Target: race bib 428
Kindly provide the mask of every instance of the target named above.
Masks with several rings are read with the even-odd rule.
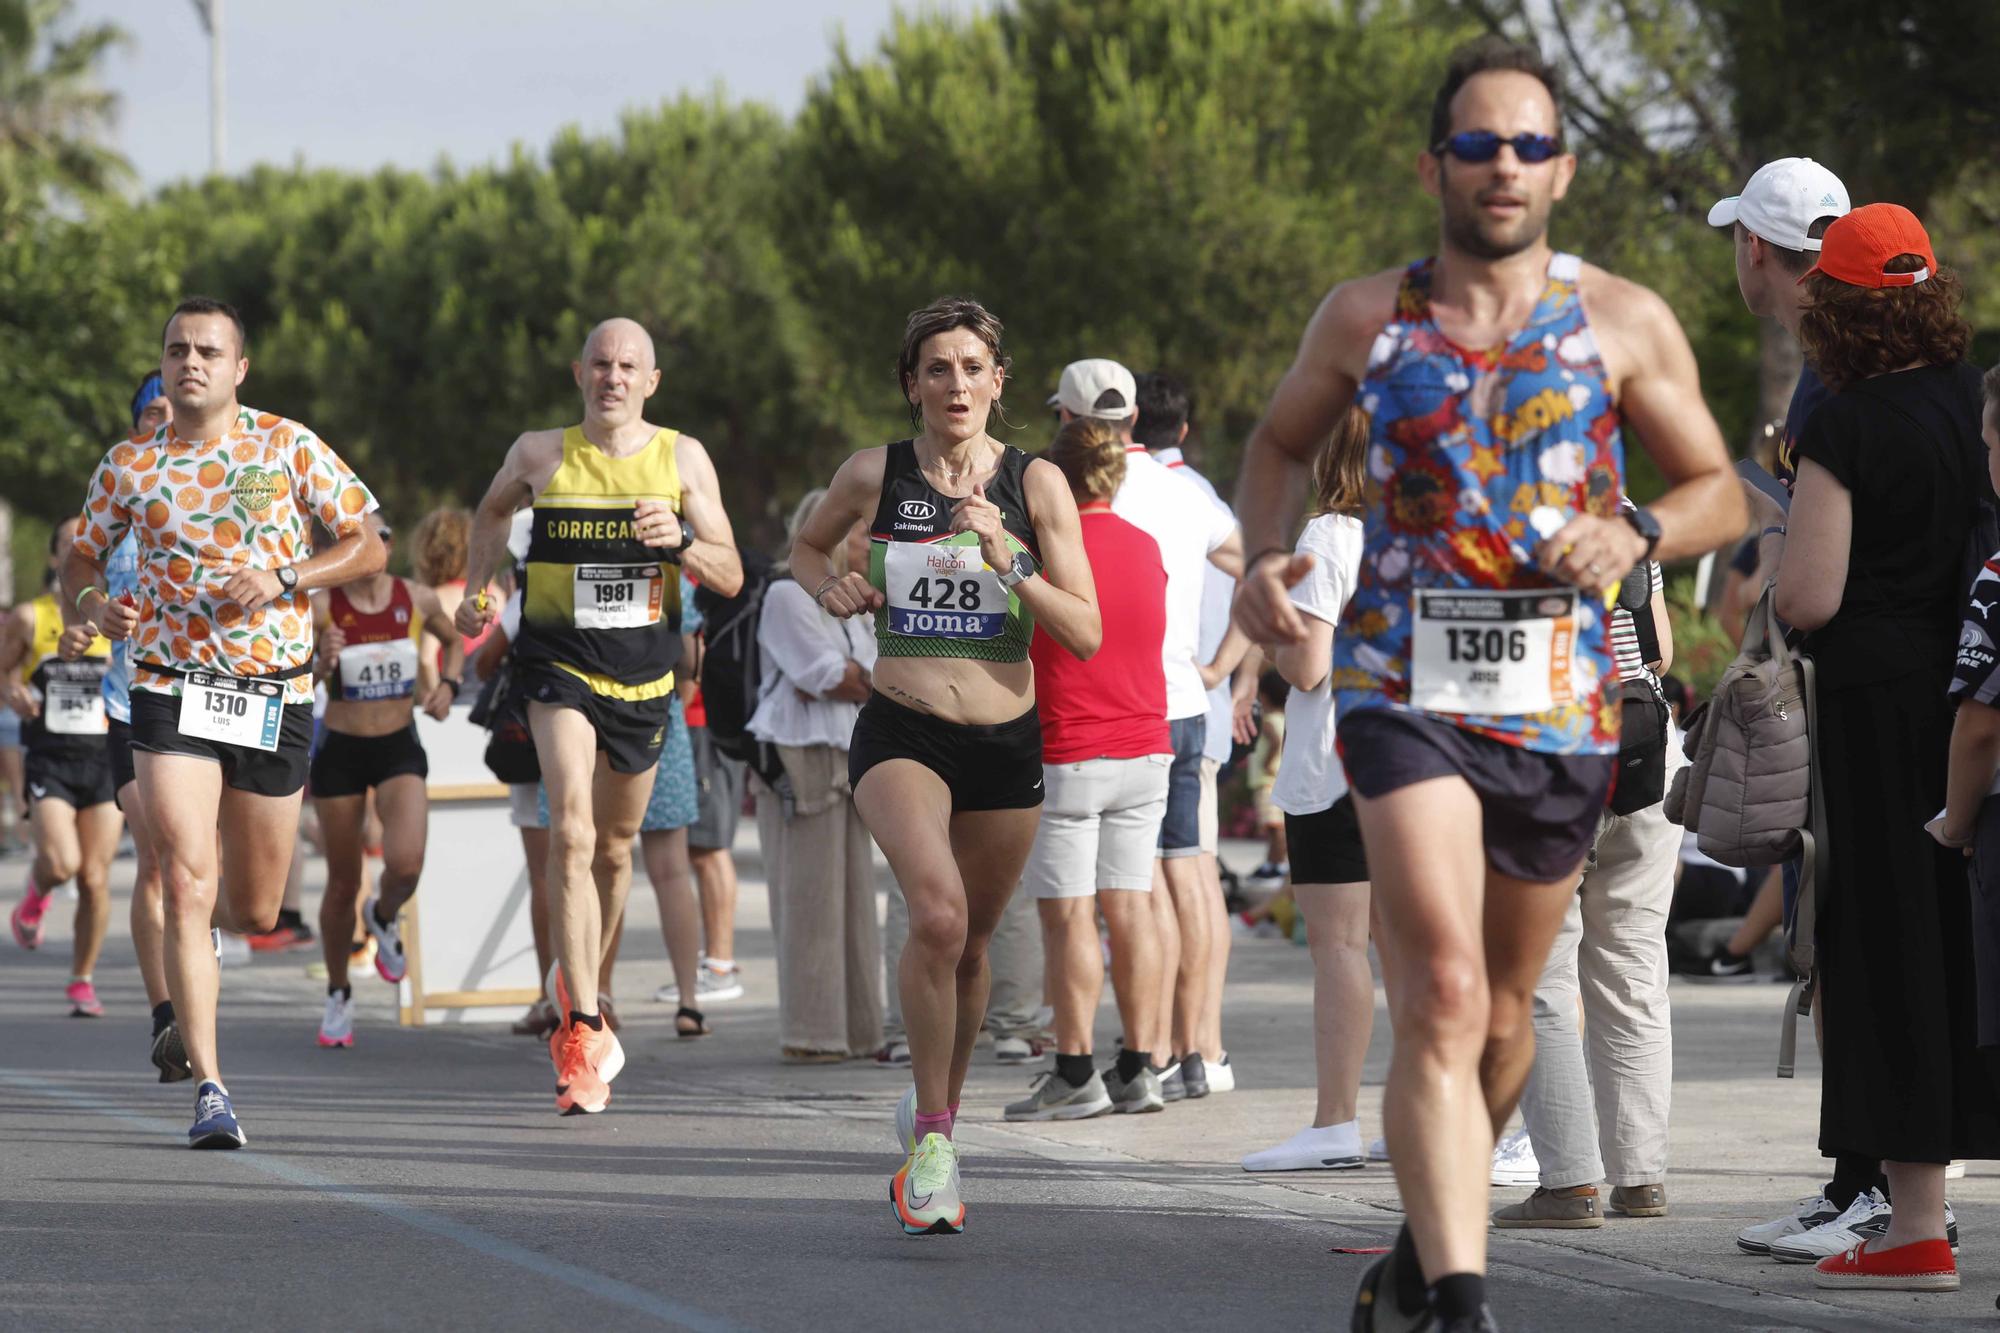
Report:
[[[997,637],[1004,631],[1010,597],[994,572],[986,568],[978,547],[890,542],[884,560],[889,632],[907,636],[977,639]]]

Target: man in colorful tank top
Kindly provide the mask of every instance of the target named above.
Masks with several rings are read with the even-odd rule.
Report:
[[[645,403],[661,383],[652,339],[635,321],[611,318],[592,330],[572,371],[584,399],[581,425],[523,433],[515,442],[476,513],[466,586],[484,589],[498,569],[516,513],[533,507],[515,657],[550,807],[550,885],[556,961],[551,990],[563,1022],[550,1042],[559,1114],[603,1111],[624,1054],[599,1012],[598,975],[622,913],[631,873],[631,845],[645,813],[665,735],[681,642],[679,566],[723,597],[736,593],[743,576],[713,465],[698,440],[645,420]],[[501,609],[482,594],[465,598],[455,617],[466,638],[482,633]]]
[[[1469,1331],[1494,1328],[1484,1300],[1488,1151],[1518,1099],[1531,1057],[1530,999],[1607,798],[1618,739],[1606,596],[1641,558],[1680,559],[1740,534],[1746,513],[1720,434],[1702,401],[1693,355],[1673,313],[1656,294],[1549,248],[1546,227],[1577,166],[1564,148],[1556,79],[1534,50],[1486,37],[1455,54],[1436,99],[1419,178],[1442,207],[1438,256],[1339,285],[1323,301],[1245,456],[1236,507],[1254,551],[1236,614],[1256,642],[1300,642],[1305,629],[1285,590],[1311,570],[1310,558],[1280,552],[1307,496],[1307,461],[1351,403],[1370,417],[1365,552],[1356,591],[1336,632],[1334,673],[1341,754],[1356,797],[1376,893],[1380,946],[1397,1038],[1383,1114],[1409,1218],[1391,1253],[1367,1271],[1357,1295],[1354,1328]],[[1631,425],[1668,485],[1662,497],[1622,518],[1624,427]]]
[[[382,548],[363,529],[375,499],[331,449],[302,424],[243,406],[236,393],[249,370],[243,321],[232,306],[193,297],[177,306],[165,329],[161,374],[172,409],[170,422],[111,448],[86,493],[82,526],[64,569],[63,612],[132,645],[131,732],[139,799],[164,876],[166,985],[197,1088],[191,1148],[236,1148],[247,1141],[220,1073],[216,1034],[217,966],[210,920],[238,932],[270,930],[281,902],[295,842],[312,724],[310,590],[366,576],[382,567]],[[112,600],[102,586],[105,561],[129,532],[139,538],[137,593]],[[336,539],[316,555],[307,538],[315,520]],[[219,883],[217,823],[229,880]]]

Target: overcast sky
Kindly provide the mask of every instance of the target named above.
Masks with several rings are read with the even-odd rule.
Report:
[[[722,85],[735,97],[796,109],[809,79],[827,67],[837,31],[858,51],[872,50],[896,9],[965,12],[985,7],[981,0],[934,0],[896,5],[889,0],[363,0],[218,0],[224,8],[228,170],[237,171],[259,161],[366,168],[389,164],[428,169],[443,155],[462,165],[502,158],[514,142],[540,149],[566,124],[609,133],[624,109]],[[132,44],[107,60],[104,79],[122,98],[115,140],[148,187],[206,171],[209,157],[207,45],[193,0],[74,0],[77,21],[113,21],[132,35]]]

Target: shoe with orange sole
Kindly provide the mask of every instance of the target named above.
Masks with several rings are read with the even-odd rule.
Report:
[[[1949,1242],[1943,1239],[1927,1240],[1879,1250],[1873,1248],[1877,1242],[1872,1238],[1863,1240],[1841,1254],[1826,1257],[1815,1265],[1814,1284],[1822,1288],[1857,1288],[1929,1291],[1957,1291],[1961,1283]]]

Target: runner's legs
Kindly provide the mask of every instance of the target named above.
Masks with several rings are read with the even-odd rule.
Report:
[[[984,1022],[992,978],[986,950],[1025,868],[1040,820],[1040,808],[964,812],[950,819],[950,842],[960,873],[966,908],[964,946],[956,967],[956,1035],[948,1089],[948,1105],[957,1105],[977,1038]]]
[[[132,834],[135,851],[135,879],[130,914],[130,925],[136,956],[149,1007],[156,1007],[168,999],[164,955],[164,910],[162,882],[153,838],[140,797],[136,780],[119,789],[118,800]]]
[[[116,805],[104,801],[79,812],[76,819],[80,858],[76,874],[78,897],[73,948],[72,976],[91,977],[110,921],[109,870],[117,850],[123,820]]]
[[[428,825],[428,800],[426,779],[412,772],[389,778],[374,790],[375,804],[380,819],[383,868],[378,880],[376,895],[381,918],[391,921],[416,892],[426,862]]]
[[[907,903],[910,928],[893,982],[898,988],[920,1115],[943,1115],[951,1104],[953,1056],[962,1020],[958,1012],[957,965],[965,953],[969,928],[966,888],[954,857],[950,790],[935,772],[914,760],[897,758],[878,763],[863,776],[855,791],[856,807],[888,862]],[[975,1039],[979,1021],[970,1026]]]
[[[365,859],[363,840],[365,805],[363,794],[315,798],[328,875],[320,904],[319,925],[329,993],[352,984],[349,969],[356,923],[355,903],[361,892]]]
[[[214,1031],[219,973],[210,933],[212,919],[217,916],[218,851],[216,830],[222,787],[221,764],[196,757],[136,751],[137,788],[144,819],[153,836],[163,886],[164,976],[191,1069],[197,1080],[220,1080]]]
[[[1469,784],[1460,777],[1438,777],[1411,784],[1371,800],[1355,795],[1373,876],[1376,934],[1396,1036],[1383,1113],[1400,1193],[1426,1280],[1485,1269],[1488,1177],[1498,1111],[1511,1112],[1532,1055],[1532,1032],[1523,1033],[1533,988],[1574,881],[1534,886],[1489,872],[1484,860],[1482,806]],[[1490,893],[1493,909],[1490,926],[1484,908]],[[1499,971],[1489,973],[1488,948]]]
[[[29,809],[34,842],[33,877],[36,888],[44,895],[68,882],[77,872],[82,858],[78,829],[77,811],[65,800],[51,797],[34,801]]]

